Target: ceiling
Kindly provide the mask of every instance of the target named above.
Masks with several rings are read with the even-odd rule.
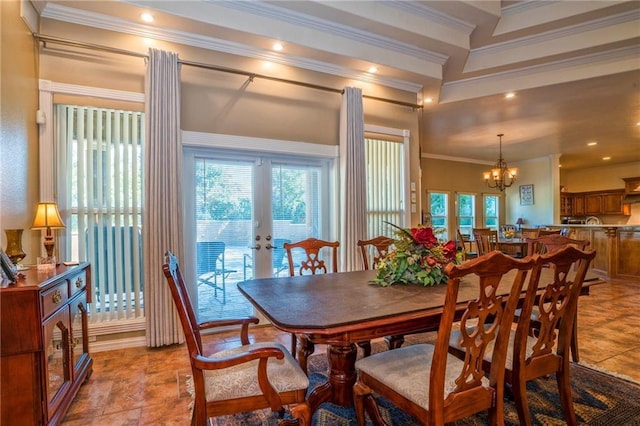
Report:
[[[398,91],[413,93],[421,106],[421,153],[431,157],[494,163],[498,156],[498,133],[503,133],[503,155],[509,163],[560,153],[560,161],[564,169],[592,167],[640,160],[640,1],[422,1],[400,0],[376,1],[233,1],[217,0],[33,1],[43,17],[196,46],[255,59],[268,59],[278,63],[375,84]],[[156,19],[152,24],[139,21],[141,11],[150,11]],[[278,40],[285,48],[275,53],[271,45]],[[374,75],[366,72],[373,64],[379,69]],[[505,99],[506,92],[515,92],[514,98]]]

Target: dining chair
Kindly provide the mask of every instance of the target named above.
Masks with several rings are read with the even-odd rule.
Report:
[[[389,248],[394,244],[394,239],[384,236],[378,236],[368,240],[358,240],[356,245],[360,248],[364,270],[376,269],[378,262],[389,252]]]
[[[562,229],[549,230],[547,229],[539,229],[538,237],[540,237],[550,235],[560,235],[562,231]]]
[[[576,425],[576,418],[572,400],[569,372],[569,362],[570,342],[574,329],[573,325],[576,318],[577,303],[589,264],[595,256],[595,251],[585,252],[572,246],[568,246],[558,251],[542,255],[534,255],[536,263],[531,275],[522,307],[522,315],[515,330],[510,330],[509,345],[507,352],[505,372],[505,382],[510,384],[521,425],[532,425],[526,393],[526,382],[534,379],[555,374],[561,403],[567,425]],[[458,334],[452,333],[450,341],[450,352],[461,358],[465,354]],[[553,280],[540,286],[541,269],[549,264],[553,272]],[[490,344],[484,354],[483,361],[485,368],[496,359],[492,355],[493,348]],[[539,310],[538,325],[532,334],[530,318],[535,307]],[[571,271],[577,265],[577,270],[573,276]]]
[[[537,253],[539,254],[552,253],[570,245],[584,251],[591,242],[588,240],[581,240],[573,239],[556,234],[552,234],[532,239],[527,239],[528,249],[528,253]],[[574,321],[574,329],[571,338],[571,351],[573,362],[579,362],[579,356],[578,335],[577,328],[578,324],[577,317]],[[532,313],[531,321],[535,324],[538,318],[538,312],[535,306]],[[517,310],[515,318],[519,318],[520,314]]]
[[[269,408],[280,416],[279,424],[291,424],[310,425],[311,415],[309,406],[305,399],[309,381],[306,375],[283,345],[269,342],[259,343],[250,343],[248,336],[249,325],[259,323],[256,317],[217,320],[198,323],[176,256],[168,250],[165,255],[163,270],[175,304],[176,309],[182,325],[189,355],[194,387],[194,405],[191,424],[201,426],[208,424],[207,418]],[[241,326],[240,331],[241,346],[227,349],[208,355],[204,354],[201,331],[234,325]],[[293,419],[283,420],[286,404]]]
[[[359,426],[365,425],[365,409],[374,424],[385,424],[373,394],[383,397],[424,424],[442,424],[466,417],[481,411],[488,410],[491,424],[503,424],[504,367],[510,327],[527,273],[533,268],[535,260],[530,258],[518,260],[496,251],[484,256],[459,265],[449,264],[445,269],[448,279],[442,314],[435,344],[417,344],[375,354],[355,362],[358,375],[354,388],[354,404]],[[478,275],[477,299],[469,302],[461,317],[457,313],[457,299],[462,279],[471,274]],[[466,356],[462,359],[448,353],[449,337],[454,325],[463,337],[462,346]],[[507,296],[498,296],[498,289],[502,276],[515,270]],[[491,364],[487,372],[481,362],[477,362],[490,344],[495,344]]]
[[[537,238],[539,235],[539,229],[537,228],[521,228],[520,232],[521,238]]]
[[[364,270],[376,269],[380,260],[388,254],[390,248],[394,243],[394,239],[384,236],[379,236],[366,240],[358,240],[356,246],[360,248]],[[366,357],[371,354],[371,346],[370,341],[364,341],[356,343],[363,351],[363,355]],[[399,340],[404,341],[403,336],[394,336],[386,339],[389,348],[393,347],[391,342],[395,342]]]
[[[457,235],[458,241],[463,254],[463,259],[466,260],[472,259],[478,257],[478,251],[471,251],[466,248],[468,243],[471,247],[471,242],[469,234],[462,234],[458,228]]]
[[[231,273],[237,272],[237,270],[225,268],[225,256],[226,246],[224,242],[220,241],[203,241],[196,243],[196,271],[198,279],[198,285],[202,284],[206,284],[214,289],[214,297],[217,297],[218,291],[222,292],[222,305],[226,304],[226,280]]]
[[[331,267],[331,272],[336,273],[338,270],[338,261],[337,250],[339,246],[339,241],[331,242],[313,238],[309,238],[296,242],[283,244],[288,260],[289,270],[290,276],[302,275],[325,273],[329,272],[326,261],[326,259]],[[300,348],[296,351],[298,344],[298,338],[293,332],[291,335],[291,353],[294,358],[298,358],[299,363],[305,373],[307,372],[307,359],[314,351],[314,344],[303,336],[300,336]],[[294,253],[301,251],[304,253],[304,258],[299,260],[299,267],[295,266]],[[324,249],[329,249],[329,256],[325,258],[320,258],[320,251]]]
[[[477,247],[478,256],[482,256],[492,251],[497,250],[498,231],[485,228],[474,228],[473,232]]]

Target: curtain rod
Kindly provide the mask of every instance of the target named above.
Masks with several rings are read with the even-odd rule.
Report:
[[[203,63],[184,60],[179,60],[179,63],[189,66],[245,76],[252,82],[255,78],[259,78],[272,81],[300,86],[325,91],[342,94],[344,90],[299,81],[274,77],[266,75],[258,74],[236,69],[224,67]],[[130,56],[141,58],[148,58],[150,55],[116,48],[89,43],[65,39],[56,37],[33,33],[33,37],[43,44],[46,49],[47,42],[57,44],[81,48],[96,50]],[[423,108],[423,106],[416,104],[384,98],[371,96],[362,94],[363,98],[374,100],[417,109]]]

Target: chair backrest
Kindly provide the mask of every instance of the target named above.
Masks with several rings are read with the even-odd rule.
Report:
[[[502,400],[504,381],[504,371],[510,331],[515,312],[527,273],[534,267],[535,260],[531,258],[519,260],[495,250],[485,256],[459,265],[451,263],[444,269],[448,277],[445,302],[436,341],[431,368],[429,404],[430,411],[445,409],[465,415],[488,408]],[[474,274],[478,277],[477,299],[469,302],[458,323],[456,314],[458,291],[463,277]],[[451,332],[455,325],[455,332],[460,336],[459,346],[465,353],[461,371],[447,372],[447,361]],[[487,348],[491,343],[494,348],[489,373],[489,388],[483,384],[483,378],[487,375],[481,361]],[[499,296],[498,288],[504,275],[515,270],[508,296]],[[439,407],[432,404],[441,404]]]
[[[221,241],[205,241],[203,242],[197,242],[196,251],[196,266],[197,274],[200,275],[209,272],[213,272],[219,269],[224,269],[224,263],[225,243]],[[221,263],[220,267],[217,265],[219,260]]]
[[[585,250],[590,243],[589,240],[579,240],[573,239],[556,234],[551,235],[541,236],[537,238],[527,238],[527,253],[531,254],[538,253],[536,254],[552,253],[561,249],[571,244],[581,250]]]
[[[338,269],[337,264],[338,259],[337,254],[337,249],[339,246],[339,242],[332,242],[321,240],[314,238],[307,239],[293,243],[286,243],[283,245],[286,251],[288,259],[290,276],[295,276],[295,272],[294,258],[292,254],[292,250],[298,248],[304,251],[306,258],[300,262],[300,266],[297,274],[302,275],[308,272],[311,274],[324,273],[328,272],[326,265],[325,260],[319,258],[319,254],[320,250],[326,247],[330,248],[331,256],[332,272],[336,273]]]
[[[465,261],[469,255],[473,254],[474,257],[477,253],[470,253],[467,249],[467,244],[470,243],[471,239],[470,240],[470,235],[466,234],[462,234],[459,229],[456,230],[457,234],[458,244],[459,250],[461,250],[463,254]]]
[[[562,229],[549,230],[545,229],[540,229],[538,233],[538,237],[550,235],[560,235],[562,231]]]
[[[537,228],[521,228],[521,229],[520,233],[522,238],[537,238],[539,235],[539,229]]]
[[[360,248],[363,262],[363,266],[365,270],[369,270],[370,268],[376,269],[380,259],[387,255],[390,246],[394,244],[394,239],[384,236],[380,236],[367,240],[359,240],[356,245]],[[372,261],[371,266],[369,261],[370,257]]]
[[[163,265],[163,271],[170,289],[183,329],[189,353],[203,355],[203,347],[197,319],[186,288],[182,274],[179,267],[178,260],[172,252],[167,251],[165,255],[165,262]],[[193,363],[193,356],[190,357]]]
[[[569,351],[573,326],[576,316],[578,298],[590,263],[596,255],[595,251],[586,252],[569,245],[543,255],[535,255],[536,264],[529,281],[514,341],[513,371],[520,371],[525,368],[535,370],[538,374],[520,373],[527,376],[536,377],[551,373],[559,368],[558,363],[544,358],[560,356],[565,364],[565,368],[569,368]],[[537,342],[533,346],[529,342],[531,317],[534,306],[537,306],[538,313],[536,317],[538,333],[534,333]],[[542,283],[542,288],[540,281],[543,268],[553,270],[553,279]],[[571,269],[576,269],[575,274],[571,273]]]
[[[473,231],[477,246],[478,250],[478,255],[482,256],[492,251],[497,250],[497,246],[498,236],[496,230],[475,228],[474,227]]]

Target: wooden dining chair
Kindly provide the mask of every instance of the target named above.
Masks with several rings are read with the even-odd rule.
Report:
[[[562,231],[562,229],[554,229],[550,230],[546,229],[539,229],[538,236],[539,237],[550,235],[560,235]]]
[[[505,360],[510,327],[527,273],[534,265],[534,259],[518,260],[498,252],[492,252],[485,256],[459,265],[450,264],[444,269],[449,279],[447,284],[443,310],[435,344],[417,344],[375,354],[355,362],[358,375],[354,388],[354,404],[359,426],[365,425],[365,409],[374,424],[386,424],[380,413],[373,394],[383,397],[424,424],[441,425],[488,409],[491,425],[504,424],[503,400]],[[477,299],[469,302],[461,317],[457,313],[457,299],[462,279],[470,274],[478,275]],[[466,356],[462,360],[448,353],[450,335],[454,326],[464,336],[462,346]],[[507,296],[498,296],[498,286],[503,275],[516,269]],[[494,345],[491,364],[488,371],[484,369],[482,362],[477,362],[490,344]]]
[[[360,248],[364,270],[376,269],[378,262],[389,252],[389,248],[394,244],[394,239],[384,236],[378,236],[368,240],[358,240],[356,245]]]
[[[313,238],[309,238],[304,240],[296,242],[282,244],[287,254],[290,276],[302,275],[325,273],[329,272],[325,260],[328,260],[331,267],[331,272],[336,273],[338,270],[338,261],[337,250],[339,246],[339,241],[331,242]],[[293,332],[291,335],[291,353],[294,358],[298,357],[298,361],[305,374],[307,371],[307,359],[314,351],[314,344],[303,336],[300,336],[300,348],[298,348],[298,338]],[[304,253],[304,258],[299,261],[299,266],[295,266],[295,260],[294,253],[301,251]],[[320,258],[320,251],[324,249],[329,249],[329,256],[326,258]]]
[[[498,241],[498,231],[489,229],[474,228],[473,232],[477,247],[478,256],[482,256],[490,252],[498,249],[497,243]]]
[[[521,238],[537,238],[539,235],[539,229],[537,228],[521,228],[520,232]]]
[[[466,234],[462,234],[458,228],[457,232],[457,236],[460,248],[461,248],[463,256],[463,260],[467,260],[475,258],[479,255],[477,251],[472,251],[467,249],[467,244],[471,245],[470,236]]]
[[[309,381],[305,374],[284,346],[278,343],[249,343],[248,334],[249,324],[258,324],[258,319],[254,317],[209,321],[198,324],[176,257],[170,252],[166,252],[163,270],[168,284],[182,325],[189,354],[194,386],[194,406],[191,425],[203,426],[208,424],[207,418],[268,408],[282,417],[285,411],[284,406],[289,405],[291,414],[295,420],[280,420],[279,424],[290,424],[311,425],[311,415],[309,406],[305,399]],[[239,324],[241,346],[206,355],[203,351],[201,332],[219,327],[226,327]]]
[[[569,372],[569,363],[570,341],[576,316],[577,302],[589,264],[595,256],[595,251],[585,252],[574,247],[569,246],[557,251],[543,255],[535,255],[536,264],[531,274],[522,308],[522,316],[515,330],[511,330],[506,360],[505,381],[510,384],[521,425],[532,425],[526,393],[526,382],[544,376],[555,374],[561,403],[567,424],[576,426],[576,418],[572,400]],[[459,335],[452,333],[450,342],[451,346],[450,351],[461,358],[464,354]],[[540,283],[541,271],[545,265],[550,265],[553,272],[553,280]],[[530,320],[534,307],[539,311],[539,324],[532,333]],[[489,346],[483,357],[485,368],[496,359],[492,355],[493,346]],[[577,271],[572,275],[573,266],[577,266]]]
[[[535,253],[542,254],[555,252],[569,245],[573,246],[581,250],[585,250],[590,243],[590,240],[581,240],[573,239],[556,234],[552,234],[532,239],[527,239],[528,249],[528,253]],[[571,338],[571,351],[573,362],[579,362],[578,330],[577,317],[574,321],[574,329]],[[532,314],[531,321],[536,325],[538,314],[537,308],[534,307]],[[516,312],[516,318],[519,318],[520,313]]]

